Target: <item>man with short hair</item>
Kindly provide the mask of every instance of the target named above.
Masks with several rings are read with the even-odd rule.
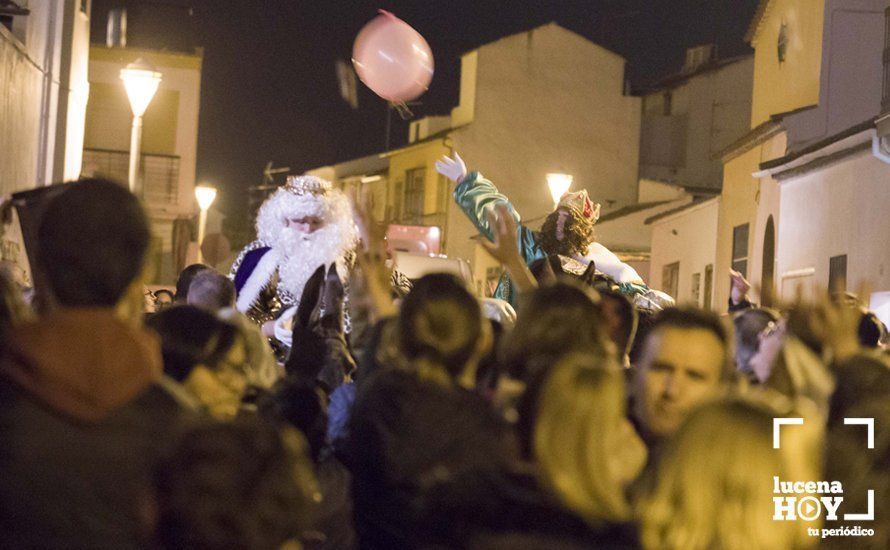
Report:
[[[735,339],[735,360],[737,370],[753,381],[759,383],[753,370],[751,364],[752,359],[756,354],[760,345],[760,338],[764,331],[779,320],[779,315],[770,309],[757,307],[751,307],[735,314],[733,320]]]
[[[207,269],[195,274],[189,287],[187,303],[215,314],[222,309],[235,307],[235,287],[231,280],[212,269]]]
[[[122,186],[108,180],[93,179],[67,184],[47,204],[37,230],[35,274],[47,306],[40,319],[8,329],[0,350],[0,473],[0,536],[3,546],[23,548],[137,548],[145,546],[145,514],[151,470],[177,437],[179,425],[191,417],[187,408],[165,388],[159,339],[142,327],[143,291],[150,237],[147,219],[137,199]]]
[[[716,314],[695,308],[669,308],[658,314],[645,335],[634,382],[632,413],[642,436],[652,450],[676,432],[690,411],[701,404],[724,394],[733,378],[733,367],[729,357],[729,342],[727,333]]]
[[[185,267],[180,273],[176,282],[174,303],[180,305],[186,304],[188,300],[189,289],[192,281],[197,274],[211,268],[205,264],[197,263]]]

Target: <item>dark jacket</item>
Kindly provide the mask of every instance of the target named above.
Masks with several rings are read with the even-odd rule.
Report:
[[[166,453],[193,413],[167,389],[163,378],[159,343],[154,335],[116,319],[110,310],[61,310],[36,322],[12,329],[6,334],[0,357],[0,536],[0,545],[18,548],[134,548],[143,546],[150,527],[151,473],[161,453]]]
[[[343,448],[344,458],[353,475],[352,484],[356,532],[362,549],[418,548],[427,543],[432,535],[430,499],[442,486],[470,472],[500,465],[515,454],[512,438],[507,427],[480,397],[460,389],[444,387],[401,370],[386,370],[375,373],[359,387],[349,426],[348,436]]]

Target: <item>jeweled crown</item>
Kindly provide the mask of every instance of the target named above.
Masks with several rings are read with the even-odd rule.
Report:
[[[286,181],[285,188],[288,192],[298,196],[310,194],[315,195],[326,195],[332,188],[331,182],[325,180],[314,176],[288,176]]]

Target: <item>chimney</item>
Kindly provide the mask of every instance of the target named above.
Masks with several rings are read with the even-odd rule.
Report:
[[[715,44],[706,44],[687,49],[685,62],[682,71],[683,74],[692,73],[716,60],[717,49]]]
[[[117,8],[109,11],[108,16],[107,25],[106,44],[108,48],[117,47],[126,47],[127,14],[125,8]]]

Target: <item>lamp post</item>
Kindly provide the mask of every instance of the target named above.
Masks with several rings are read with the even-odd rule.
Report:
[[[198,230],[198,263],[203,263],[203,254],[201,249],[203,242],[206,228],[207,212],[209,208],[215,200],[217,193],[216,188],[205,185],[200,185],[195,188],[195,196],[200,210]]]
[[[128,182],[130,191],[136,193],[142,134],[142,118],[148,106],[155,94],[162,79],[161,73],[154,70],[155,69],[141,58],[136,61],[127,65],[120,73],[120,77],[125,86],[133,115],[133,121],[131,135]]]
[[[548,173],[546,177],[549,189],[553,200],[554,206],[558,204],[561,198],[569,189],[573,181],[573,176],[568,174],[556,173]]]

